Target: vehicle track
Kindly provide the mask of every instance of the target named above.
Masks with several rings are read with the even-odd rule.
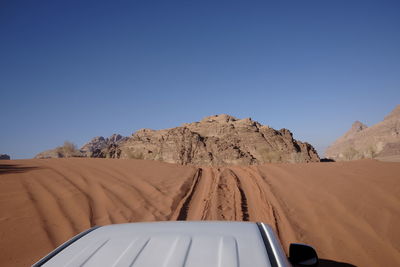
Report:
[[[195,192],[197,188],[198,183],[202,175],[203,170],[200,167],[196,172],[193,178],[193,182],[192,186],[185,197],[176,219],[179,220],[186,220],[188,216],[188,212],[190,203]]]
[[[306,243],[317,247],[321,256],[330,260],[362,266],[400,266],[398,234],[399,211],[398,176],[400,165],[371,161],[324,164],[269,164],[254,166],[235,166],[213,167],[180,166],[155,161],[71,158],[67,159],[20,160],[2,163],[5,167],[0,176],[0,223],[2,243],[0,257],[0,266],[28,266],[71,237],[95,225],[117,223],[169,220],[212,220],[261,221],[271,225],[277,232],[286,252],[290,243]]]
[[[178,206],[178,210],[172,218],[179,220],[225,220],[248,221],[250,218],[246,193],[242,185],[241,179],[236,172],[229,168],[200,168],[193,179],[190,187],[183,198],[181,202]]]
[[[243,221],[249,221],[249,215],[247,198],[242,186],[242,184],[238,175],[231,169],[227,169],[228,172],[229,170],[229,173],[234,179],[236,183],[236,188],[239,192],[240,193],[240,197],[241,219]]]

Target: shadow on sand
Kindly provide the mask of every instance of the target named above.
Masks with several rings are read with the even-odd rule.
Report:
[[[14,164],[0,164],[0,175],[4,174],[17,173],[21,173],[37,169],[40,167],[21,166]]]
[[[331,260],[323,259],[319,259],[319,267],[358,267],[352,264],[341,262],[339,262]]]
[[[335,162],[335,160],[327,158],[324,158],[320,159],[320,162]]]

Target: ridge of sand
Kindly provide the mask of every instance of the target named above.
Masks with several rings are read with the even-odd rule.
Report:
[[[25,266],[31,264],[74,235],[94,225],[143,221],[178,220],[213,220],[262,221],[272,225],[287,251],[289,242],[307,243],[315,246],[326,267],[334,261],[361,266],[400,266],[400,258],[400,164],[367,160],[351,162],[295,164],[271,164],[252,166],[195,167],[140,160],[94,159],[77,159],[15,160],[0,163],[0,252],[0,266]]]

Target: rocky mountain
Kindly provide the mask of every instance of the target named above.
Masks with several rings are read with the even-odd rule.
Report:
[[[6,154],[0,154],[0,160],[10,160],[10,156]]]
[[[105,138],[101,136],[94,138],[79,149],[73,144],[69,142],[65,142],[63,146],[60,146],[54,149],[47,150],[40,153],[35,156],[35,158],[43,159],[46,158],[55,158],[78,157],[108,158],[119,158],[121,151],[118,146],[123,142],[127,140],[127,137],[124,137],[118,134],[114,134],[109,137]]]
[[[325,155],[328,158],[336,160],[349,160],[365,158],[386,157],[400,155],[400,105],[398,105],[389,115],[384,118],[384,120],[370,127],[368,127],[357,120],[348,132],[338,139],[326,150]]]
[[[310,144],[294,140],[291,132],[287,129],[275,130],[250,119],[239,119],[223,114],[204,118],[199,122],[189,123],[175,128],[156,131],[148,129],[143,129],[136,132],[120,146],[121,152],[120,158],[136,158],[154,160],[159,160],[172,163],[203,165],[217,165],[240,164],[249,165],[270,162],[308,162],[319,161],[319,157],[316,151]]]
[[[78,157],[85,157],[85,154],[83,153],[79,150],[77,148],[73,143],[67,141],[63,143],[65,144],[56,148],[44,151],[36,155],[35,158],[41,159],[52,158],[57,158]]]
[[[80,153],[86,157],[132,158],[136,159],[157,160],[171,163],[201,165],[219,165],[240,164],[244,165],[259,164],[270,162],[316,162],[320,160],[316,151],[310,144],[295,140],[291,132],[286,129],[276,130],[268,126],[263,125],[249,118],[245,119],[238,119],[229,115],[223,114],[207,117],[198,122],[184,124],[179,127],[161,130],[142,129],[136,132],[129,137],[123,137],[119,135],[113,135],[109,138],[99,137],[94,138],[80,149]]]
[[[101,137],[103,136],[93,138],[90,142],[86,143],[80,150],[86,157],[107,158],[120,158],[121,151],[118,146],[129,138],[125,137],[118,134],[114,134],[107,138]]]

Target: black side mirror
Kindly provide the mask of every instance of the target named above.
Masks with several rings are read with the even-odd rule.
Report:
[[[318,266],[319,262],[318,256],[314,248],[308,245],[295,243],[291,243],[289,249],[289,261],[295,266]]]

